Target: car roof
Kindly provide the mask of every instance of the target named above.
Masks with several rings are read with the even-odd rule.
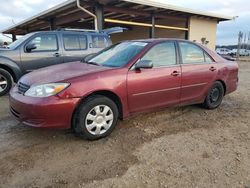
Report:
[[[220,61],[224,61],[221,59],[224,59],[212,50],[205,46],[199,43],[188,40],[175,38],[154,38],[152,39],[143,39],[135,40],[131,40],[129,41],[140,42],[155,43],[155,44],[158,43],[166,41],[172,41],[183,42],[187,42],[195,45],[200,47],[202,49],[206,51],[216,62]]]
[[[176,38],[152,38],[150,39],[141,39],[131,40],[129,41],[139,42],[143,42],[154,43],[168,41],[177,41],[184,42],[188,42],[195,43],[193,42],[188,40]]]
[[[104,35],[106,36],[107,34],[103,32],[87,31],[78,31],[62,30],[54,30],[50,31],[41,31],[31,32],[32,34],[43,33],[60,33],[64,34],[62,33],[71,34],[87,34],[100,35]]]

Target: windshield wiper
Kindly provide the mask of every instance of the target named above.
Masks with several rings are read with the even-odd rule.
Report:
[[[85,61],[87,62],[84,63],[95,65],[100,66],[98,63],[94,62]]]

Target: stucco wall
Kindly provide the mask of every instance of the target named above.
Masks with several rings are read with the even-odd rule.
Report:
[[[206,38],[207,42],[208,40],[209,42],[207,45],[210,49],[215,50],[216,40],[217,22],[216,20],[203,19],[195,17],[191,17],[189,21],[189,40],[194,41],[194,40],[199,43],[203,43],[201,41],[202,38]]]

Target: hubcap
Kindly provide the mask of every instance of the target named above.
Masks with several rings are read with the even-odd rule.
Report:
[[[4,76],[0,74],[0,92],[4,91],[7,87],[7,80]]]
[[[210,97],[210,101],[213,103],[218,101],[220,96],[220,92],[218,88],[214,88],[211,90]]]
[[[86,117],[85,122],[86,127],[89,133],[93,134],[94,135],[100,135],[105,133],[111,126],[113,122],[114,117],[113,112],[109,106],[105,105],[100,105],[96,106],[92,109],[89,112]]]

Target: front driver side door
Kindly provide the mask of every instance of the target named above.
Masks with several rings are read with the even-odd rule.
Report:
[[[175,42],[165,42],[154,45],[140,60],[148,60],[152,61],[153,65],[153,69],[144,69],[138,70],[132,69],[128,71],[127,79],[128,95],[129,109],[131,113],[148,110],[153,108],[170,106],[178,104],[180,101],[181,70],[180,66],[177,62],[176,47]]]
[[[52,65],[63,63],[63,58],[59,44],[58,39],[56,34],[50,34],[44,33],[42,34],[38,34],[33,37],[26,43],[21,51],[21,60],[23,68],[26,72],[30,72],[36,69],[49,66]],[[34,49],[29,52],[26,50],[26,46],[30,44],[35,44],[36,48],[37,49]]]

